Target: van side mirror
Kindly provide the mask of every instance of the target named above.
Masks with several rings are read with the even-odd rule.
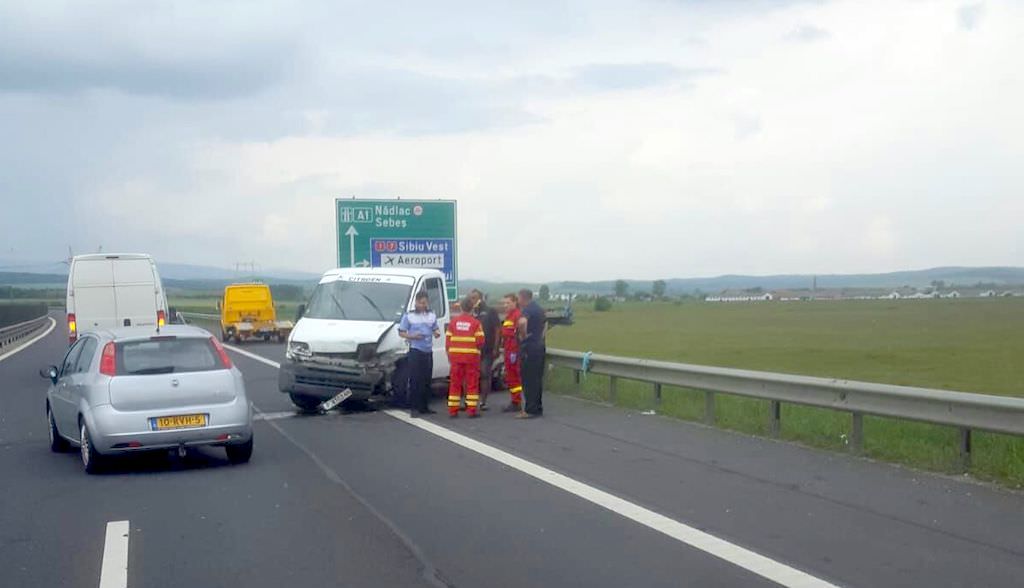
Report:
[[[216,307],[217,311],[221,311],[222,309],[222,302],[219,298],[216,302]]]
[[[295,319],[296,322],[304,316],[306,309],[306,304],[300,304],[297,309]]]
[[[41,377],[49,379],[52,383],[56,384],[58,380],[59,372],[57,366],[52,365],[40,370],[39,373]]]

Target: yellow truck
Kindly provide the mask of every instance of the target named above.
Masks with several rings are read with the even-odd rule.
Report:
[[[270,288],[267,284],[251,283],[226,285],[222,299],[218,302],[221,324],[221,337],[223,341],[233,340],[240,345],[245,340],[258,339],[268,341],[273,338],[280,342],[285,342],[294,325],[291,321],[278,321]]]

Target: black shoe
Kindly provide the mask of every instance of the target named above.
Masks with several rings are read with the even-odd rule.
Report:
[[[419,412],[415,410],[411,410],[409,414],[410,418],[417,418],[421,415],[420,414]]]
[[[518,404],[509,404],[502,408],[501,412],[506,413],[517,413],[521,411],[521,406]]]
[[[424,409],[418,410],[419,414],[437,414],[437,411],[427,408],[428,409]]]

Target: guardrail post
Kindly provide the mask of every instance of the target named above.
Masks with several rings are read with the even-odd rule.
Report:
[[[611,376],[609,380],[609,400],[613,405],[616,401],[617,396],[618,378],[615,376]]]
[[[573,369],[573,374],[574,392],[578,397],[581,393],[581,374],[580,370]]]
[[[653,383],[654,391],[654,403],[656,407],[660,407],[662,399],[662,384],[658,383]]]
[[[715,425],[715,399],[714,392],[710,391],[705,391],[705,406],[704,423],[708,425]]]
[[[972,438],[972,430],[965,427],[960,429],[960,434],[959,453],[961,473],[966,473],[969,471],[971,464]]]
[[[770,403],[770,435],[774,438],[779,438],[781,431],[781,403],[773,399]]]
[[[855,411],[852,415],[852,423],[850,439],[850,450],[855,455],[861,455],[863,452],[863,414]]]

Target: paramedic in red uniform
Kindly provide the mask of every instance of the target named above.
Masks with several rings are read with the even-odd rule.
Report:
[[[467,297],[461,304],[462,313],[452,318],[446,331],[446,347],[451,368],[448,401],[449,415],[453,418],[458,416],[460,401],[465,387],[467,413],[470,418],[478,417],[481,349],[484,345],[485,335],[480,322],[470,314],[474,305]]]
[[[512,293],[504,295],[503,302],[505,317],[502,323],[501,335],[504,354],[505,382],[510,394],[510,404],[504,408],[502,412],[520,412],[522,408],[522,385],[519,340],[519,320],[521,316],[518,306],[517,295]]]

